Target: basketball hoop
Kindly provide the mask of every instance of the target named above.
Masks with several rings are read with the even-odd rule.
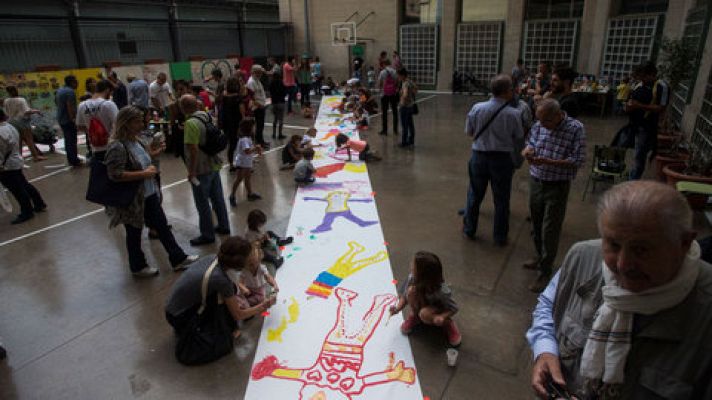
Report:
[[[337,23],[332,23],[331,26],[332,46],[341,46],[356,45],[356,26],[355,22],[339,22]]]

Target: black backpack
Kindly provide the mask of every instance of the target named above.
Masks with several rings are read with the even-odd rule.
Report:
[[[224,150],[227,146],[228,142],[228,138],[219,128],[214,125],[209,115],[207,121],[196,115],[195,118],[202,122],[205,127],[206,134],[205,137],[205,142],[201,145],[198,146],[203,152],[210,156],[214,156]]]

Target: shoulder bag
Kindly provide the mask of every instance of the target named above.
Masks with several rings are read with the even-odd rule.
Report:
[[[90,167],[90,173],[86,196],[86,200],[95,203],[109,207],[126,208],[130,206],[139,190],[139,186],[143,183],[141,180],[122,182],[113,181],[109,177],[107,167],[103,161],[92,160]],[[127,160],[126,164],[128,167],[131,154],[127,147],[122,143],[127,153]]]
[[[175,355],[178,361],[185,365],[198,365],[208,363],[218,359],[231,352],[233,348],[233,339],[232,332],[234,324],[225,304],[221,302],[219,294],[207,297],[209,278],[217,266],[218,262],[217,257],[207,270],[203,276],[201,287],[201,295],[202,301],[200,307],[190,320],[178,339],[175,351]]]

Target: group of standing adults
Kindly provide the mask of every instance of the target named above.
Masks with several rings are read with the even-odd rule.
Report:
[[[585,160],[585,133],[583,124],[567,113],[556,98],[561,99],[561,89],[555,89],[561,80],[535,100],[536,121],[532,126],[531,111],[528,105],[517,97],[512,75],[498,75],[491,80],[492,99],[475,104],[467,116],[466,133],[473,137],[472,152],[468,170],[470,182],[463,222],[463,235],[474,240],[477,232],[480,206],[490,184],[492,189],[495,208],[493,234],[495,245],[506,246],[508,242],[511,189],[514,171],[526,160],[529,165],[529,210],[536,256],[524,264],[525,268],[538,270],[538,275],[528,289],[538,293],[546,286],[552,273],[571,183]]]
[[[381,110],[382,128],[379,134],[387,136],[388,128],[388,112],[390,107],[393,115],[393,134],[398,137],[399,131],[398,126],[399,120],[402,130],[401,147],[414,147],[415,135],[414,115],[418,114],[416,99],[418,88],[415,82],[410,78],[407,70],[402,65],[398,51],[393,52],[392,61],[388,59],[387,52],[382,51],[378,60],[378,74],[377,87],[381,92]]]

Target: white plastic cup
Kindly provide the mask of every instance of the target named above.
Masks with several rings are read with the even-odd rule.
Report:
[[[447,356],[447,363],[449,367],[453,367],[456,366],[457,360],[459,354],[458,350],[457,350],[453,348],[449,348],[446,352]]]

